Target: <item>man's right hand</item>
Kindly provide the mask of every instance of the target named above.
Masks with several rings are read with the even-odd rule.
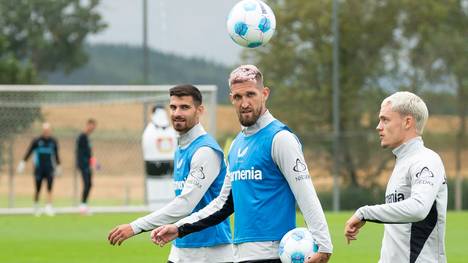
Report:
[[[151,232],[151,238],[153,242],[154,243],[160,246],[164,246],[167,243],[177,238],[179,234],[178,232],[178,228],[175,224],[170,224],[168,225],[161,226],[155,229]]]
[[[359,232],[360,228],[362,228],[366,222],[367,221],[363,221],[355,215],[354,215],[350,217],[350,219],[346,222],[345,227],[345,229],[344,234],[346,238],[348,244],[350,244],[350,242],[357,239],[358,238],[356,238]]]
[[[62,169],[61,165],[58,165],[55,167],[54,176],[59,177],[62,175]]]
[[[18,165],[16,170],[18,174],[19,173],[20,174],[24,172],[25,166],[25,162],[23,159]]]
[[[108,236],[108,239],[111,245],[113,245],[117,244],[120,246],[123,242],[125,240],[133,236],[134,234],[132,227],[128,224],[124,224],[116,227],[112,230],[111,231]]]

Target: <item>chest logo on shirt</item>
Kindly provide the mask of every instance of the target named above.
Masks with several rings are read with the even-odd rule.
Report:
[[[245,148],[241,150],[242,149],[238,149],[238,153],[237,156],[238,158],[242,157],[246,154],[249,147],[248,146],[246,147]]]
[[[304,172],[307,168],[305,164],[301,162],[302,161],[298,158],[297,158],[294,166],[293,169],[294,172]]]
[[[177,162],[176,167],[178,169],[180,169],[183,163],[183,159],[181,159]]]
[[[421,171],[416,174],[416,178],[421,179],[426,179],[433,178],[434,176],[434,174],[427,168],[429,167],[423,167]]]
[[[431,181],[434,177],[434,174],[427,168],[429,167],[423,167],[420,172],[419,172],[415,175],[416,179],[414,182],[414,184],[424,184],[433,186],[435,184]]]
[[[253,167],[252,166],[250,170],[245,169],[245,170],[230,171],[231,181],[237,181],[256,180],[263,180],[263,178],[262,171]]]

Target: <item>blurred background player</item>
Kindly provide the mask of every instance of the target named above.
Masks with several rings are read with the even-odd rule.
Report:
[[[242,129],[232,143],[227,159],[229,169],[220,195],[206,207],[172,225],[166,225],[155,229],[152,233],[153,242],[162,245],[177,237],[190,237],[191,233],[206,229],[224,220],[234,213],[234,262],[281,263],[279,257],[279,241],[290,230],[296,228],[296,200],[308,227],[317,242],[319,251],[306,262],[315,263],[324,263],[328,261],[332,252],[332,245],[327,223],[320,202],[314,189],[298,138],[290,131],[288,127],[273,117],[265,106],[270,93],[269,88],[264,86],[262,73],[254,65],[243,65],[232,71],[229,80],[231,102],[236,110]]]
[[[176,198],[162,208],[146,216],[140,218],[130,223],[118,226],[109,233],[108,239],[112,245],[120,244],[129,237],[165,224],[172,223],[204,207],[219,194],[222,185],[225,178],[226,170],[223,151],[212,136],[207,133],[199,121],[200,117],[204,110],[201,93],[197,88],[191,85],[181,85],[170,89],[170,113],[173,126],[180,136],[177,150],[174,157],[175,165],[173,178]],[[169,262],[178,263],[186,262],[195,263],[209,263],[232,262],[232,250],[229,220],[225,220],[211,228],[184,238],[177,239],[173,244],[169,257]]]
[[[46,122],[42,124],[42,135],[33,139],[23,159],[19,164],[17,168],[17,173],[22,173],[25,167],[25,163],[34,151],[34,155],[35,153],[34,162],[35,191],[34,198],[34,214],[39,217],[40,213],[39,198],[42,182],[43,180],[47,180],[47,203],[45,207],[45,213],[52,217],[55,213],[52,206],[52,192],[54,177],[56,175],[61,175],[60,160],[58,150],[58,141],[52,136],[51,125]]]
[[[151,120],[147,125],[142,136],[142,144],[143,156],[145,164],[146,182],[146,193],[147,203],[151,210],[155,210],[160,208],[169,202],[175,197],[171,187],[172,183],[173,160],[175,150],[177,146],[177,135],[175,130],[171,127],[166,110],[162,105],[153,107]]]
[[[76,164],[82,176],[83,184],[83,189],[81,203],[79,209],[81,214],[85,214],[89,213],[88,203],[88,199],[89,195],[92,185],[92,167],[95,162],[93,159],[92,149],[92,145],[89,138],[90,134],[95,130],[97,124],[96,120],[91,118],[87,120],[85,127],[83,131],[78,137],[76,141]]]
[[[349,242],[356,239],[360,229],[364,226],[366,221],[384,223],[384,233],[379,263],[402,262],[427,262],[446,263],[445,246],[445,232],[447,201],[447,187],[445,169],[442,161],[438,154],[424,146],[422,138],[424,127],[428,118],[428,110],[423,100],[411,92],[397,92],[382,101],[379,117],[379,123],[376,128],[379,134],[382,148],[391,148],[396,158],[395,166],[388,183],[385,195],[385,204],[360,207],[346,223],[345,230],[345,236]]]

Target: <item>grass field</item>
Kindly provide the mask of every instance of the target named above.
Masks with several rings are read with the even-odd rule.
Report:
[[[92,216],[66,215],[60,215],[53,217],[11,216],[0,216],[0,263],[32,263],[85,262],[89,263],[150,262],[166,262],[169,250],[168,246],[161,248],[154,245],[149,241],[149,234],[145,233],[128,240],[120,247],[109,246],[106,239],[108,231],[117,224],[129,222],[142,214],[97,214]],[[341,213],[326,213],[334,245],[334,254],[330,262],[377,262],[383,229],[382,225],[368,223],[360,234],[359,239],[350,245],[346,245],[342,234],[344,223],[351,213],[345,212]],[[468,263],[468,252],[466,239],[468,222],[468,212],[460,213],[450,212],[448,216],[446,239],[448,262],[455,263]],[[302,225],[303,219],[298,216],[298,224]]]

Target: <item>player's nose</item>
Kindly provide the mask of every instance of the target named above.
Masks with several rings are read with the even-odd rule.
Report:
[[[176,108],[171,111],[173,112],[171,112],[173,117],[176,117],[181,116],[181,110],[180,108]]]
[[[243,98],[241,102],[241,108],[243,109],[247,109],[250,105],[250,103],[248,99],[244,98]]]
[[[376,127],[376,131],[377,129],[379,131],[383,129],[382,123],[380,121]]]

